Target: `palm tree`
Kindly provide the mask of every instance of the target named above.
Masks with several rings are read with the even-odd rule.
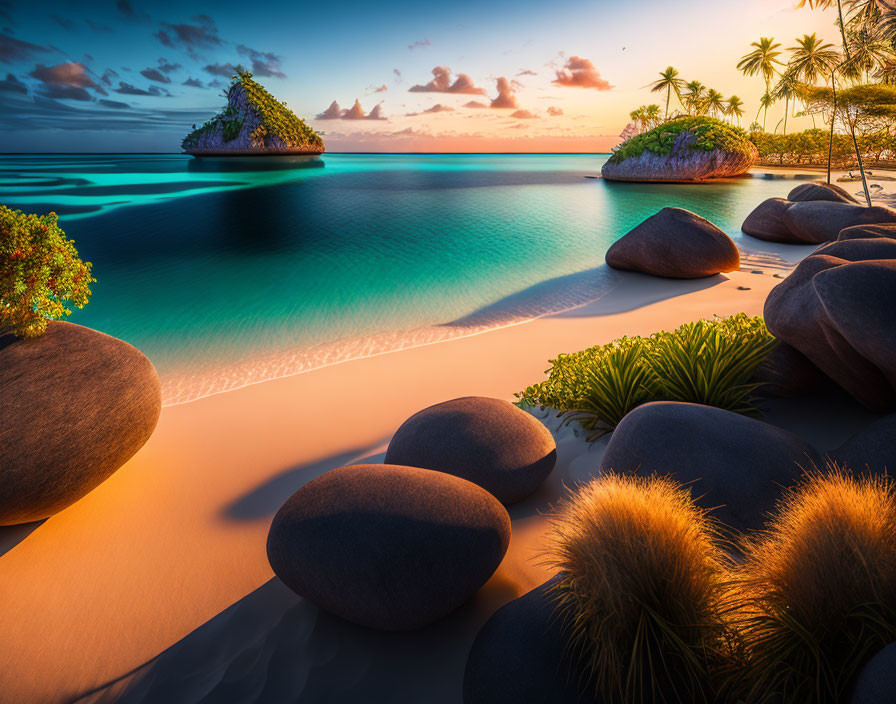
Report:
[[[744,103],[738,96],[735,95],[728,98],[725,110],[725,114],[729,115],[735,118],[737,125],[740,126],[740,120],[744,113],[743,107]]]
[[[795,79],[815,86],[821,77],[826,81],[831,72],[841,61],[841,56],[835,49],[834,45],[818,39],[815,33],[795,39],[797,45],[788,49],[792,52],[787,70],[792,72]]]
[[[645,117],[648,124],[651,128],[657,126],[660,122],[660,118],[661,110],[659,106],[654,104],[648,105],[645,110]]]
[[[650,84],[651,92],[660,92],[665,90],[667,94],[666,99],[665,118],[668,119],[670,106],[671,94],[674,92],[677,98],[681,101],[681,91],[686,82],[679,76],[679,72],[674,67],[670,66],[660,73],[660,79]]]
[[[774,100],[785,99],[785,114],[783,119],[784,125],[783,135],[786,135],[787,126],[787,122],[790,110],[790,100],[796,98],[797,92],[797,81],[793,72],[789,69],[782,74],[771,95]]]
[[[877,70],[896,55],[890,42],[884,40],[882,35],[876,27],[865,25],[848,32],[847,37],[849,41],[850,57],[841,70],[844,75],[855,80],[862,80],[868,84],[871,73]]]
[[[741,71],[747,76],[761,75],[765,82],[767,96],[770,92],[771,81],[777,72],[776,66],[783,65],[778,58],[781,54],[780,43],[775,43],[773,38],[761,37],[759,42],[750,43],[754,50],[742,57],[736,68]],[[767,114],[767,108],[770,103],[765,108],[765,113],[763,119],[763,129],[765,129]]]
[[[687,91],[684,95],[684,101],[689,114],[700,114],[705,100],[704,96],[705,86],[698,81],[694,80],[686,84]]]
[[[709,89],[705,99],[705,109],[712,113],[713,117],[718,117],[719,113],[724,114],[725,108],[725,100],[723,95],[719,92],[713,89]]]
[[[771,93],[767,92],[760,98],[759,108],[754,121],[758,122],[759,115],[764,112],[766,117],[769,108],[774,104],[775,100]],[[763,120],[762,127],[763,131],[765,131],[765,120]]]

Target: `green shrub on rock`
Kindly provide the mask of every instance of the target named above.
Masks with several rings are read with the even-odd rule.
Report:
[[[58,225],[57,215],[52,212],[46,215],[28,214],[0,205],[0,332],[10,331],[21,337],[37,337],[45,332],[48,320],[64,317],[72,313],[67,304],[80,308],[86,304],[91,293],[89,285],[96,280],[91,277],[91,264],[80,259],[73,243]]]
[[[749,135],[742,129],[717,119],[704,116],[684,116],[669,120],[654,128],[630,139],[618,147],[608,161],[612,164],[618,163],[630,158],[636,158],[646,151],[659,155],[667,155],[671,153],[678,137],[684,132],[691,132],[692,140],[688,146],[691,151],[712,151],[717,149],[734,152],[749,150]]]
[[[748,415],[757,414],[750,398],[759,385],[752,381],[756,370],[778,342],[767,331],[762,317],[750,317],[743,313],[731,317],[687,323],[672,332],[660,331],[646,338],[627,337],[571,354],[562,354],[552,360],[547,379],[517,394],[518,405],[550,407],[565,417],[567,422],[578,421],[593,438],[613,429],[630,410],[648,401],[678,401],[704,404]]]

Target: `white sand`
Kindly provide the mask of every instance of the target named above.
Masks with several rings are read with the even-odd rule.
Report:
[[[471,394],[511,399],[514,392],[542,378],[549,358],[629,334],[646,334],[712,314],[760,313],[767,293],[790,267],[813,248],[766,244],[746,238],[743,271],[698,281],[668,281],[628,273],[603,299],[571,311],[479,335],[353,361],[164,409],[154,436],[130,462],[84,499],[40,525],[0,529],[0,700],[19,703],[69,701],[83,695],[89,701],[155,701],[198,701],[222,681],[226,686],[208,701],[327,701],[460,701],[460,678],[467,651],[479,626],[496,607],[542,583],[548,576],[533,559],[541,545],[545,512],[570,483],[590,477],[604,444],[588,447],[568,430],[559,434],[559,466],[536,496],[512,509],[513,537],[504,564],[470,604],[438,624],[416,634],[383,634],[358,629],[320,612],[274,580],[264,552],[269,521],[282,502],[308,480],[332,468],[383,452],[391,434],[411,413],[436,402]],[[801,412],[779,412],[780,422],[813,432],[821,450],[836,445],[856,428],[863,415],[850,409],[844,420],[808,401]]]

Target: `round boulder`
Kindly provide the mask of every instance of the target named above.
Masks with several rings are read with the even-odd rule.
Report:
[[[782,223],[794,238],[805,243],[822,243],[836,240],[842,230],[852,226],[861,225],[896,223],[896,210],[883,206],[868,207],[856,204],[826,201],[810,201],[791,204],[782,215]]]
[[[766,359],[757,369],[752,382],[763,384],[755,391],[759,394],[776,397],[800,397],[810,394],[820,386],[825,377],[813,363],[795,348],[780,341],[770,353]]]
[[[841,187],[834,184],[830,184],[823,182],[813,182],[799,185],[792,190],[787,197],[788,201],[795,202],[820,201],[830,201],[856,204],[860,202]]]
[[[325,610],[360,625],[387,630],[406,630],[424,627],[449,613],[466,601],[491,577],[503,558],[509,543],[511,527],[507,511],[491,494],[472,483],[454,476],[419,468],[388,465],[355,465],[332,470],[301,487],[280,509],[272,522],[267,543],[268,559],[275,573],[293,591]]]
[[[873,657],[861,670],[855,684],[850,704],[891,704],[896,701],[896,641],[886,646]]]
[[[653,402],[637,407],[624,417],[611,436],[601,462],[601,472],[672,475],[675,480],[690,487],[696,502],[713,513],[722,522],[740,531],[760,529],[779,496],[782,489],[796,481],[804,469],[819,465],[819,456],[807,442],[788,431],[742,415],[713,407],[681,402]]]
[[[518,704],[522,702],[549,702],[557,704],[583,704],[595,701],[595,687],[570,656],[564,624],[557,614],[551,593],[555,578],[500,608],[478,633],[468,657],[463,682],[464,704]]]
[[[872,423],[848,439],[843,445],[828,453],[829,457],[839,465],[860,473],[888,474],[891,476],[896,474],[896,414],[889,414]]]
[[[841,230],[838,236],[838,240],[885,238],[896,239],[896,224],[878,224],[876,225],[862,225],[852,226]]]
[[[156,426],[161,406],[160,381],[152,364],[141,352],[121,340],[81,326],[63,322],[50,322],[43,336],[22,340],[8,333],[0,336],[0,465],[0,526],[29,522],[49,517],[77,501],[114,473],[147,441]]]
[[[463,397],[432,406],[418,412],[403,423],[395,433],[387,449],[384,463],[420,467],[458,476],[481,486],[507,505],[521,501],[533,493],[553,470],[556,460],[556,446],[552,435],[538,420],[507,401],[483,397]]]
[[[679,208],[667,207],[638,225],[611,246],[606,255],[606,263],[612,268],[639,272],[661,277],[686,279],[704,277],[737,270],[740,265],[739,252],[731,238],[711,222],[689,211]]]
[[[742,225],[742,232],[761,240],[779,243],[805,244],[794,237],[783,223],[783,215],[792,204],[789,200],[778,198],[772,198],[764,201],[749,214]]]

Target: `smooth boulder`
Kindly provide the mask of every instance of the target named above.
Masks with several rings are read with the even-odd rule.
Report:
[[[606,255],[606,263],[612,268],[639,272],[662,277],[687,279],[704,277],[737,270],[741,264],[738,249],[730,237],[708,220],[684,209],[667,207],[638,225],[611,246]]]
[[[413,415],[399,427],[389,444],[384,463],[426,468],[461,477],[481,486],[507,505],[521,501],[533,493],[553,470],[556,460],[556,446],[552,435],[537,419],[507,401],[483,397],[463,397],[431,406]]]
[[[846,228],[841,231],[838,236],[838,240],[864,239],[877,238],[885,238],[896,239],[896,224],[873,224],[871,225],[857,225]]]
[[[771,291],[765,303],[764,314],[768,328],[774,336],[798,349],[822,371],[860,402],[875,411],[887,411],[896,408],[896,345],[896,309],[891,303],[896,295],[896,259],[892,259],[893,245],[888,239],[842,240],[822,248],[802,261],[790,275]]]
[[[161,408],[160,380],[152,364],[139,350],[118,339],[82,326],[61,322],[50,322],[44,335],[31,339],[19,339],[8,333],[0,336],[0,467],[0,525],[24,523],[49,517],[77,501],[113,474],[145,444],[155,428]]]
[[[354,465],[333,470],[307,483],[285,502],[274,518],[267,541],[267,557],[275,573],[290,589],[323,609],[357,624],[383,630],[407,630],[423,627],[450,613],[470,598],[494,574],[508,547],[511,529],[509,516],[503,506],[487,491],[459,477],[420,468],[388,465]]]
[[[477,635],[469,654],[464,674],[463,689],[463,704],[519,704],[523,702],[540,702],[556,704],[582,704],[595,701],[595,687],[570,656],[567,645],[567,627],[555,609],[551,590],[557,577],[507,604],[493,614]]]
[[[874,655],[861,670],[854,685],[851,704],[893,704],[896,700],[896,642],[892,642]]]
[[[796,239],[806,243],[822,243],[836,240],[842,230],[852,226],[863,225],[896,223],[896,210],[883,206],[868,207],[856,204],[825,201],[797,202],[788,207],[782,216],[782,223]]]
[[[772,198],[764,201],[749,214],[742,225],[742,231],[747,234],[758,239],[778,243],[801,243],[789,231],[783,222],[783,215],[792,203],[786,199]]]
[[[858,473],[867,472],[892,475],[896,474],[896,413],[885,416],[872,423],[851,437],[839,447],[828,453],[829,457],[840,466],[848,468]]]
[[[840,202],[856,204],[860,202],[839,185],[822,182],[803,183],[796,187],[788,194],[787,199],[792,202],[825,201]]]
[[[805,396],[816,390],[823,383],[824,376],[816,366],[804,355],[793,347],[780,341],[772,350],[762,364],[757,368],[752,382],[762,384],[756,391],[759,395],[787,398]]]
[[[694,499],[725,524],[740,531],[761,529],[783,488],[797,481],[804,470],[821,464],[816,451],[801,438],[780,428],[739,414],[708,406],[676,402],[651,402],[636,408],[623,418],[611,436],[600,465],[600,471],[647,475],[672,475],[675,480],[690,487]]]

